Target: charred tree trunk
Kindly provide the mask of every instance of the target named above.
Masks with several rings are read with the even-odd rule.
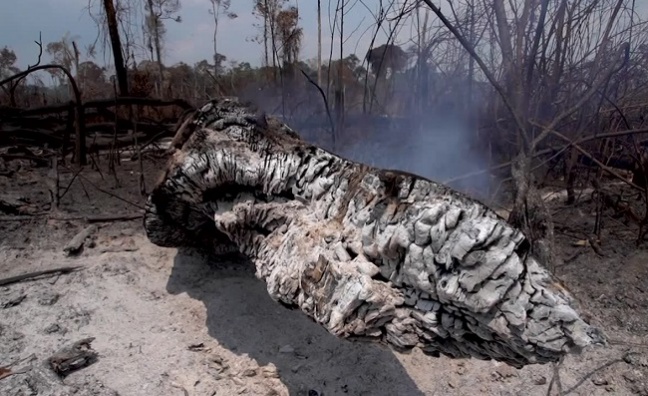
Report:
[[[485,206],[442,185],[411,174],[378,169],[348,161],[302,141],[291,129],[274,119],[267,119],[230,100],[208,102],[179,128],[171,147],[175,151],[166,173],[149,198],[145,220],[147,235],[158,246],[189,246],[199,242],[220,253],[237,249],[254,262],[257,277],[265,281],[271,297],[287,306],[298,308],[338,337],[371,339],[404,351],[418,346],[427,354],[494,359],[518,367],[526,364],[551,362],[588,345],[605,341],[601,333],[582,320],[572,306],[572,299],[529,252],[529,243],[524,235]]]
[[[119,35],[116,11],[112,0],[103,0],[106,15],[109,34],[114,58],[116,74],[120,93],[121,96],[128,96],[128,88],[127,71],[123,57],[121,43]]]
[[[534,183],[531,168],[531,159],[521,152],[513,162],[512,169],[512,175],[515,185],[515,199],[512,211],[508,219],[511,225],[521,230],[529,239],[531,246],[531,253],[546,266],[553,270],[556,264],[556,257],[554,253],[554,228],[550,213],[537,188]]]
[[[317,58],[317,78],[318,86],[322,87],[322,34],[321,25],[322,27],[321,20],[321,0],[317,0],[317,13],[318,41],[318,45],[317,49],[318,53]]]

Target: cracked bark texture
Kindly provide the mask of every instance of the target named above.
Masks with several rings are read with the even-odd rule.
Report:
[[[418,347],[430,355],[500,360],[518,368],[527,364],[553,362],[565,354],[578,352],[590,344],[604,343],[604,336],[580,317],[568,292],[530,255],[526,237],[484,205],[445,186],[408,173],[378,169],[349,161],[305,142],[287,126],[234,101],[223,99],[209,102],[184,122],[172,142],[173,154],[165,174],[149,197],[145,222],[148,238],[155,244],[171,247],[204,245],[217,254],[239,250],[255,263],[257,277],[265,281],[271,298],[289,307],[299,309],[338,337],[370,339],[403,351]]]

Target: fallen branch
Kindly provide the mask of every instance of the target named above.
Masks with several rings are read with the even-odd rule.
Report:
[[[41,214],[31,215],[27,215],[5,216],[0,216],[0,222],[12,222],[31,221],[47,215],[47,213],[39,213]]]
[[[582,137],[573,141],[570,140],[569,143],[561,147],[555,148],[548,148],[535,152],[532,157],[534,158],[553,153],[561,153],[574,145],[581,145],[581,144],[602,139],[615,138],[648,133],[648,128],[640,128],[599,134]],[[499,170],[512,166],[510,161],[481,170],[472,172],[450,179],[445,180],[444,183],[451,183]],[[538,123],[530,122],[535,126],[542,128],[545,128]]]
[[[31,368],[29,366],[18,369],[13,369],[12,367],[20,363],[32,361],[37,357],[33,354],[26,358],[16,361],[6,366],[0,367],[0,380],[18,374],[23,374],[29,372]]]
[[[591,154],[584,149],[579,145],[570,139],[559,132],[554,130],[550,130],[551,133],[557,137],[567,142],[572,147],[599,166],[602,170],[627,184],[633,188],[643,192],[644,190],[643,188],[628,180],[613,169],[603,163],[597,159]]]
[[[0,367],[0,380],[12,376],[12,375],[21,374],[25,373],[29,371],[29,368],[24,368],[16,370],[13,370],[9,368],[5,367]]]
[[[91,216],[87,216],[80,218],[89,223],[112,222],[128,221],[135,220],[143,218],[144,214],[142,211],[142,213],[130,214],[117,215]],[[60,220],[69,220],[70,218],[65,219]],[[58,218],[54,220],[59,220]]]
[[[119,196],[115,194],[105,190],[95,184],[85,177],[80,174],[79,173],[79,178],[84,180],[90,184],[93,187],[99,191],[133,206],[143,210],[145,209],[143,206],[126,199]]]
[[[78,216],[64,217],[52,217],[46,212],[33,215],[15,216],[6,216],[0,217],[0,222],[10,222],[31,221],[37,219],[44,219],[50,221],[84,221],[89,223],[115,222],[136,220],[143,218],[144,214],[142,213],[107,215]]]
[[[97,228],[95,225],[91,225],[86,227],[81,231],[75,235],[71,241],[65,246],[63,250],[67,255],[71,255],[79,253],[83,247],[86,240],[88,238],[95,232],[96,232]]]
[[[81,268],[81,266],[71,266],[66,267],[62,267],[53,269],[38,271],[33,272],[15,276],[2,279],[0,279],[0,286],[3,286],[37,278],[43,276],[48,276],[60,274],[67,274],[75,271]]]

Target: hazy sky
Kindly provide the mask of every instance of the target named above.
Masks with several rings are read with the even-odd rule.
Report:
[[[0,47],[7,45],[15,51],[18,57],[18,66],[22,68],[35,61],[38,49],[33,42],[41,30],[44,43],[58,40],[68,32],[84,48],[96,38],[97,28],[85,9],[89,0],[0,0]],[[182,23],[167,22],[167,41],[164,57],[167,64],[183,61],[191,64],[203,59],[212,59],[213,49],[212,41],[213,20],[208,11],[210,7],[210,0],[181,0]],[[229,60],[245,61],[258,65],[262,57],[262,46],[252,40],[259,32],[254,24],[258,22],[252,14],[252,0],[233,0],[231,10],[239,16],[233,20],[222,19],[219,28],[218,52],[227,56]],[[365,53],[371,38],[373,21],[370,13],[364,4],[376,4],[377,0],[346,1],[354,6],[345,17],[345,31],[347,53],[358,51],[359,56]],[[302,58],[312,58],[316,56],[317,43],[316,0],[300,0],[299,4],[301,24],[304,30]],[[328,16],[329,0],[323,0],[322,4],[324,53],[328,53],[330,32]],[[103,56],[100,52],[98,56],[100,64]],[[382,44],[386,41],[383,37],[378,43]],[[336,1],[332,1],[331,7],[335,7]]]
[[[90,1],[98,4],[102,0],[0,0],[0,47],[7,45],[16,51],[19,67],[24,68],[35,61],[38,49],[33,42],[41,30],[44,43],[60,40],[67,32],[84,48],[95,40],[98,30],[85,9]],[[167,40],[164,56],[165,63],[170,65],[182,61],[192,64],[203,59],[213,60],[212,34],[214,21],[208,11],[210,7],[210,0],[181,0],[182,7],[180,14],[184,20],[180,23],[167,22]],[[259,33],[254,24],[258,22],[252,14],[252,0],[232,0],[232,11],[239,15],[235,20],[222,19],[219,29],[218,52],[227,56],[229,60],[245,61],[258,65],[263,55],[262,46],[252,40]],[[349,9],[345,17],[346,54],[354,52],[362,59],[368,48],[373,32],[374,20],[368,7],[375,8],[379,0],[346,0]],[[301,58],[307,59],[316,57],[317,41],[316,0],[290,0],[293,4],[298,1],[301,16],[300,24],[304,30]],[[324,58],[327,59],[330,46],[329,7],[332,15],[337,0],[322,0]],[[648,12],[648,0],[637,0],[638,11],[645,16]],[[404,27],[399,37],[409,37],[409,27]],[[384,33],[377,39],[377,45],[383,44],[386,40]],[[100,50],[97,63],[103,63],[103,55]]]

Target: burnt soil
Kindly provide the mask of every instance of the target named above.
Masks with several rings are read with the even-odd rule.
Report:
[[[586,242],[594,226],[594,205],[587,194],[576,205],[566,206],[560,198],[549,202],[556,222],[558,256],[564,261],[554,272],[578,299],[592,322],[600,326],[611,340],[610,346],[589,348],[580,355],[567,357],[560,365],[532,365],[519,370],[494,362],[427,357],[418,352],[399,354],[374,344],[354,343],[335,338],[299,312],[287,310],[269,298],[262,282],[256,279],[250,263],[237,259],[215,261],[195,251],[161,248],[147,241],[141,219],[99,222],[80,254],[68,257],[62,248],[80,231],[88,226],[84,216],[138,215],[146,198],[139,193],[139,164],[126,160],[116,166],[116,175],[109,172],[105,157],[101,157],[100,171],[89,166],[78,175],[56,209],[51,207],[48,186],[50,169],[19,160],[0,164],[0,202],[11,203],[0,215],[0,279],[29,272],[66,266],[82,266],[76,272],[0,286],[0,368],[18,361],[12,369],[29,368],[67,344],[90,336],[98,357],[95,363],[73,372],[52,386],[42,386],[29,370],[0,380],[0,395],[10,395],[326,395],[546,395],[551,385],[553,394],[594,395],[648,395],[648,241],[636,247],[637,226],[612,217],[610,209],[605,212],[600,246],[591,247]],[[165,164],[164,158],[149,156],[143,161],[146,189],[152,188]],[[62,192],[78,172],[74,167],[58,166]],[[32,355],[36,359],[19,361]]]

